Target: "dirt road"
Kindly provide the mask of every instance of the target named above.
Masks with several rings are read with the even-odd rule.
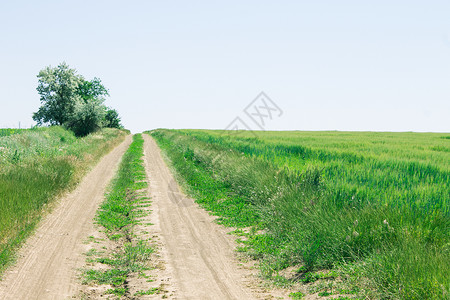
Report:
[[[214,218],[196,204],[190,199],[186,198],[180,193],[171,173],[162,159],[159,148],[151,137],[144,135],[146,168],[149,175],[150,193],[152,200],[152,208],[157,219],[155,225],[159,229],[162,243],[168,266],[168,272],[172,274],[171,282],[173,286],[175,299],[254,299],[253,293],[246,283],[248,273],[238,268],[234,250],[235,244],[232,237],[227,234],[225,228],[213,222]]]
[[[152,270],[154,280],[149,281],[137,278],[129,278],[129,284],[133,291],[144,290],[156,284],[164,289],[164,293],[139,297],[145,299],[163,298],[182,299],[273,299],[273,291],[267,292],[258,287],[254,278],[248,268],[240,267],[234,250],[236,245],[233,237],[227,234],[229,230],[213,222],[215,218],[181,193],[171,173],[162,158],[160,151],[155,142],[150,136],[144,134],[145,146],[145,163],[149,181],[149,192],[152,202],[148,223],[142,228],[137,227],[137,232],[141,229],[158,244],[157,261],[152,262],[161,265]],[[4,280],[0,282],[0,299],[71,299],[79,297],[81,280],[77,278],[78,270],[85,265],[86,253],[90,246],[84,243],[88,237],[98,233],[93,220],[97,209],[104,198],[105,188],[113,176],[121,157],[131,142],[130,135],[121,145],[105,156],[97,166],[86,176],[74,192],[62,199],[53,212],[42,221],[35,234],[20,251],[17,264],[5,273]],[[90,293],[86,298],[103,298],[108,295]]]
[[[85,260],[85,246],[82,242],[94,231],[93,220],[96,211],[104,196],[105,188],[113,176],[121,157],[131,142],[131,136],[128,136],[124,142],[104,157],[90,173],[84,178],[75,191],[62,199],[53,212],[42,221],[33,237],[29,239],[19,253],[19,258],[16,265],[6,272],[4,280],[0,282],[0,299],[66,299],[72,296],[76,291],[77,284],[76,269],[82,266]]]

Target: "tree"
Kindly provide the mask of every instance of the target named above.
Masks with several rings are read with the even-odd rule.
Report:
[[[105,110],[105,106],[102,105],[100,100],[94,99],[87,102],[78,103],[71,118],[67,122],[65,126],[74,132],[76,136],[85,136],[89,134],[98,130],[103,127],[104,120],[106,111]]]
[[[105,117],[107,109],[103,104],[105,100],[105,96],[109,96],[108,90],[104,87],[99,78],[95,78],[91,81],[82,80],[78,87],[78,93],[81,98],[81,102],[76,104],[74,112],[70,117],[65,125],[70,129],[78,136],[84,136],[92,132],[96,131],[105,126]]]
[[[62,125],[67,122],[73,113],[77,104],[81,99],[79,88],[80,85],[84,80],[82,76],[76,74],[76,70],[72,69],[64,62],[54,68],[49,66],[39,72],[38,76],[38,85],[37,90],[40,96],[40,100],[42,105],[37,112],[33,114],[33,120],[35,121],[40,125],[44,124],[57,125]]]
[[[106,96],[110,96],[108,90],[104,87],[99,78],[95,78],[90,81],[85,80],[83,76],[77,74],[75,69],[70,69],[67,64],[64,62],[54,68],[47,67],[39,72],[38,76],[38,85],[37,90],[40,96],[41,106],[33,115],[33,119],[40,125],[46,124],[55,125],[62,125],[73,131],[78,136],[84,136],[103,127],[122,128],[119,116],[116,110],[107,107],[103,104]]]
[[[118,113],[115,109],[109,108],[107,108],[104,120],[104,126],[108,128],[114,128],[121,129],[124,127],[121,125],[121,121]]]
[[[107,89],[102,84],[100,79],[95,77],[92,81],[87,81],[83,80],[81,84],[79,85],[78,90],[79,94],[84,101],[86,103],[90,101],[95,99],[98,100],[102,100],[102,104],[104,102],[105,98],[105,96],[109,96],[109,93]]]

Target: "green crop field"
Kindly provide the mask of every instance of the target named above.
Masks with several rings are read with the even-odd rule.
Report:
[[[105,129],[82,138],[76,138],[72,132],[59,127],[51,127],[17,131],[13,130],[2,130],[0,134],[5,133],[0,139],[0,272],[13,260],[17,248],[32,231],[45,210],[46,206],[60,194],[69,190],[77,183],[92,165],[125,138],[126,132],[122,130],[110,129]]]
[[[219,216],[219,222],[237,228],[236,233],[245,236],[239,249],[259,261],[261,274],[279,284],[316,283],[306,288],[308,293],[337,294],[350,294],[359,297],[400,299],[443,299],[450,296],[450,134],[444,133],[316,132],[234,132],[203,130],[155,130],[150,133],[156,140],[176,171],[178,179],[186,191],[204,207]]]

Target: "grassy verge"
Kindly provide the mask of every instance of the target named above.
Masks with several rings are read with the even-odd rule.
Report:
[[[59,127],[53,127],[28,130],[23,130],[19,133],[0,138],[0,274],[13,260],[16,249],[32,231],[45,211],[45,207],[61,194],[73,188],[92,165],[124,139],[126,132],[117,130],[104,130],[80,139],[75,138],[72,133]]]
[[[1,130],[0,128],[0,137],[3,137],[12,135],[23,132],[29,129],[19,129],[2,128]],[[30,130],[34,130],[32,129],[30,129]]]
[[[317,293],[324,297],[339,294],[349,297],[362,297],[387,299],[446,299],[450,289],[448,278],[450,264],[448,203],[449,199],[448,180],[447,140],[433,137],[424,139],[423,145],[408,136],[405,142],[400,136],[378,136],[365,145],[357,134],[349,141],[327,142],[332,136],[313,147],[298,146],[302,139],[292,141],[280,132],[261,138],[222,136],[209,132],[156,130],[151,133],[172,163],[187,191],[204,207],[220,216],[220,223],[238,228],[237,233],[245,236],[239,249],[258,260],[262,275],[280,284],[302,283],[302,292],[292,294],[297,298],[304,293]],[[387,144],[392,148],[376,148],[375,143]]]
[[[146,241],[142,240],[133,233],[133,228],[144,214],[142,207],[149,204],[146,193],[142,191],[147,186],[145,169],[143,165],[143,139],[141,135],[134,135],[132,144],[124,155],[117,174],[111,185],[108,193],[97,214],[96,221],[104,230],[107,236],[114,245],[112,253],[105,255],[99,254],[93,262],[100,263],[103,267],[95,269],[84,270],[85,283],[93,283],[101,285],[111,285],[106,294],[113,294],[120,297],[129,295],[128,279],[132,273],[144,276],[143,271],[147,270],[149,257],[155,251]],[[144,293],[150,291],[140,291]]]

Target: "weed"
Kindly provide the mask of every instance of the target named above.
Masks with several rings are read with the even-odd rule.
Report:
[[[85,255],[88,256],[92,256],[100,254],[101,253],[97,252],[97,250],[93,248],[94,249],[90,249],[88,252],[87,251]]]
[[[305,283],[309,283],[317,281],[320,277],[318,274],[310,273],[312,272],[306,272],[300,279],[300,281]]]
[[[90,282],[92,281],[99,284],[110,284],[114,286],[118,286],[123,285],[127,278],[127,272],[124,270],[112,269],[110,270],[105,270],[107,271],[99,270],[87,270],[84,275],[85,275],[85,280],[86,282]]]
[[[295,300],[301,300],[304,296],[305,295],[301,292],[300,291],[296,292],[293,292],[289,294],[289,298],[290,297]]]
[[[128,291],[127,289],[123,287],[118,287],[120,288],[115,288],[106,290],[106,294],[113,294],[120,297],[120,296],[124,296]]]
[[[149,295],[157,294],[159,293],[161,289],[158,286],[157,288],[153,288],[146,290],[141,290],[135,293],[134,296],[138,296]]]
[[[123,234],[119,233],[115,234],[111,234],[109,237],[109,239],[113,240],[114,241],[118,240],[123,237]]]

